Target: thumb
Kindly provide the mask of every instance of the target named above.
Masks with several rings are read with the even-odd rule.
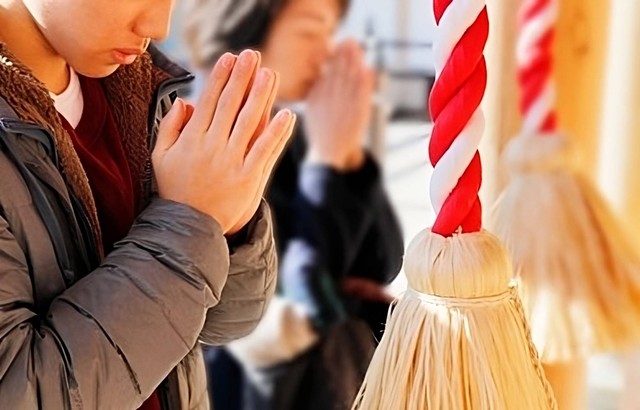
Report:
[[[182,99],[177,98],[168,113],[161,121],[158,131],[158,135],[155,150],[161,151],[165,151],[171,148],[177,140],[181,132],[185,122],[185,117],[187,114],[185,104]]]

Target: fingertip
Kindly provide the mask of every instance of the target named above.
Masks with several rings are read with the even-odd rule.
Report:
[[[298,117],[295,113],[290,120],[289,126],[288,127],[286,131],[285,140],[289,140],[292,136],[296,127]]]
[[[280,88],[280,73],[274,70],[272,73],[273,79],[271,84],[271,88],[270,92],[271,98],[269,99],[271,104],[273,105],[278,94],[278,92]]]
[[[272,70],[272,80],[270,93],[269,104],[273,105],[277,97],[280,85],[280,73],[274,70],[273,72]]]
[[[271,122],[271,129],[273,133],[277,134],[281,134],[289,129],[293,120],[294,116],[293,112],[289,109],[282,109],[277,113]]]
[[[285,122],[286,122],[290,121],[293,115],[292,111],[289,109],[282,109],[278,114],[279,120]]]
[[[209,75],[209,81],[211,82],[216,81],[220,79],[228,77],[230,73],[235,65],[238,58],[237,56],[229,52],[227,52],[220,57],[214,67],[211,71]]]
[[[195,107],[191,104],[185,102],[184,105],[184,111],[183,128],[190,121],[195,111]]]
[[[181,98],[177,97],[174,101],[167,115],[169,116],[170,114],[171,118],[173,118],[178,116],[179,114],[183,112],[184,108],[184,102]]]
[[[295,127],[297,120],[297,115],[293,112],[284,125],[283,130],[283,135],[282,137],[286,140],[288,140],[291,136]]]
[[[183,100],[178,97],[173,103],[171,107],[160,123],[156,148],[162,150],[168,149],[176,140],[181,128],[181,118],[184,116],[185,104]]]
[[[233,54],[229,52],[225,52],[220,58],[218,64],[222,67],[228,69],[232,67],[234,62],[237,57]]]
[[[259,81],[266,83],[271,83],[271,82],[274,78],[274,73],[271,69],[264,67],[258,69],[258,77]]]
[[[258,53],[256,51],[249,49],[245,49],[239,54],[238,58],[238,62],[239,62],[241,66],[256,66],[259,59]]]
[[[188,103],[184,103],[184,107],[188,116],[191,116],[195,110],[195,106],[192,104]]]

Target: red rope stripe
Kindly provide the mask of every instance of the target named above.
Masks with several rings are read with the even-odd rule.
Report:
[[[489,30],[488,16],[486,6],[476,20],[456,45],[442,72],[435,82],[430,98],[430,109],[434,125],[429,147],[429,154],[431,163],[434,167],[443,157],[479,107],[485,92],[487,80],[486,62],[483,53]],[[458,231],[466,233],[480,231],[482,224],[482,209],[478,194],[482,181],[482,169],[479,152],[475,156],[444,203],[436,219],[432,231],[444,236],[451,236]],[[445,11],[454,0],[434,0],[434,11],[438,25]]]
[[[528,61],[519,63],[518,70],[518,77],[522,93],[520,107],[523,115],[527,116],[534,105],[543,94],[553,75],[553,46],[555,38],[555,31],[552,25],[532,44],[526,44]],[[530,24],[539,24],[539,17],[551,8],[556,6],[555,0],[528,0],[523,3],[519,20],[521,31]],[[557,130],[557,113],[553,104],[550,110],[537,130],[537,134],[550,134]]]

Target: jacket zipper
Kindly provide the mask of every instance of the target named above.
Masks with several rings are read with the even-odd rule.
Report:
[[[164,98],[176,92],[195,77],[191,74],[187,74],[182,76],[166,80],[159,84],[150,107],[147,128],[149,133],[147,137],[149,153],[154,149],[156,141],[156,136],[155,125],[158,108]],[[179,399],[175,397],[172,387],[176,386],[177,382],[177,374],[174,368],[164,381],[160,384],[156,390],[160,403],[160,407],[164,410],[170,410],[175,409],[180,406]],[[145,166],[143,178],[143,189],[142,196],[147,202],[153,193],[153,170],[151,160],[147,159]],[[141,203],[141,207],[145,207],[148,203]],[[172,103],[176,98],[171,98]]]
[[[160,83],[154,95],[150,108],[147,126],[148,132],[147,139],[149,152],[152,151],[156,143],[155,126],[157,111],[160,104],[164,98],[176,92],[194,79],[193,74],[186,74],[179,77],[169,79]],[[143,187],[142,198],[148,201],[153,192],[153,188],[152,184],[153,178],[153,170],[151,160],[147,159],[144,170],[143,181]],[[142,203],[141,206],[145,207],[148,203]],[[176,98],[171,98],[172,103]]]

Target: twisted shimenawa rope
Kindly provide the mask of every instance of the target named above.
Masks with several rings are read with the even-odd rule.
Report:
[[[521,100],[521,109],[523,116],[523,133],[527,135],[549,135],[557,130],[555,106],[555,88],[553,82],[553,44],[558,11],[558,5],[557,0],[523,0],[519,24],[520,30],[517,49],[518,75],[522,93]]]
[[[488,36],[489,24],[485,0],[434,0],[434,9],[437,25],[434,52],[436,79],[430,98],[430,109],[434,124],[429,150],[431,163],[434,167],[430,190],[431,201],[437,216],[432,231],[443,236],[450,236],[457,232],[478,232],[482,225],[482,209],[478,194],[482,180],[482,169],[478,148],[484,129],[484,116],[480,106],[486,87],[487,77],[486,64],[483,52]]]

